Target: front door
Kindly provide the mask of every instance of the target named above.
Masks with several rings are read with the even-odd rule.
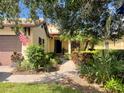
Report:
[[[55,51],[54,49],[55,53],[61,53],[62,51],[62,42],[59,40],[55,40]]]

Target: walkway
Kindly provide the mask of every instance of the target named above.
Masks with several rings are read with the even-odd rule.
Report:
[[[57,81],[58,81],[65,77],[66,76],[70,76],[74,74],[76,74],[76,68],[73,62],[71,61],[69,61],[61,65],[60,70],[55,72],[46,73],[42,74],[38,75],[40,74],[36,75],[35,74],[33,75],[17,75],[10,73],[12,72],[14,68],[4,66],[0,66],[0,81],[5,82],[18,82],[22,83],[24,82],[28,83],[37,82],[49,82],[54,81],[52,82]],[[3,80],[3,76],[4,78],[6,80]],[[2,81],[1,79],[2,77]]]
[[[98,85],[94,84],[92,84],[92,85],[88,83],[85,79],[81,79],[78,74],[74,63],[72,61],[68,61],[63,64],[61,66],[59,71],[49,73],[45,73],[40,75],[15,75],[11,74],[12,68],[2,67],[0,67],[0,81],[3,82],[10,82],[25,83],[45,83],[58,82],[62,82],[66,83],[70,82],[76,85],[77,86],[82,86],[86,88],[84,89],[89,89],[89,88],[101,91]],[[102,93],[100,92],[94,92],[97,93]],[[91,93],[93,92],[89,92],[87,93]]]

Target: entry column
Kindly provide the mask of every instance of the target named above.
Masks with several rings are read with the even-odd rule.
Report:
[[[68,40],[68,54],[71,54],[71,40]]]

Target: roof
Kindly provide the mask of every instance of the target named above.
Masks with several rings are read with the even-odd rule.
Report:
[[[47,24],[48,31],[50,35],[59,35],[60,33],[59,28],[55,25],[51,24]]]
[[[43,19],[39,19],[35,21],[35,22],[30,19],[26,19],[25,18],[21,19],[18,19],[18,23],[20,26],[27,27],[33,27],[41,24],[45,21]],[[9,27],[7,26],[12,27],[16,25],[14,21],[5,19],[3,22],[3,25]]]
[[[18,22],[20,26],[25,27],[33,27],[40,26],[42,24],[44,27],[46,34],[48,37],[57,36],[61,33],[60,32],[57,26],[53,24],[46,23],[43,19],[36,20],[35,22],[30,19],[22,18],[17,20],[19,21]],[[6,27],[11,27],[15,26],[15,22],[10,20],[5,19],[3,22],[3,25]]]

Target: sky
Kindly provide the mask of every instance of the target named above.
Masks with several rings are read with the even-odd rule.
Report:
[[[113,3],[109,3],[108,5],[108,9],[109,9],[111,14],[115,14],[116,13],[116,9],[113,5]]]
[[[29,14],[30,16],[30,11],[21,1],[21,0],[19,2],[19,7],[21,12],[20,12],[19,16],[22,18],[29,18],[30,17]]]
[[[21,11],[19,15],[21,19],[22,18],[30,18],[30,12],[29,8],[27,8],[25,4],[22,4],[24,3],[20,0],[19,2],[19,6],[20,10]],[[36,11],[37,15],[39,18],[43,18],[43,14],[41,10],[37,9]]]

